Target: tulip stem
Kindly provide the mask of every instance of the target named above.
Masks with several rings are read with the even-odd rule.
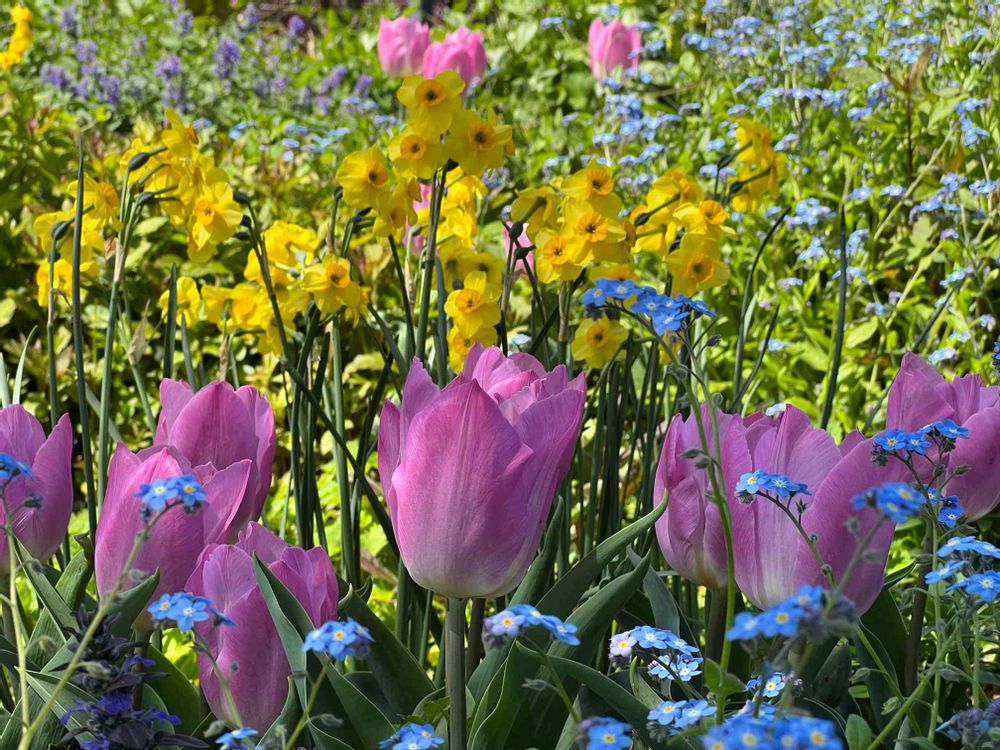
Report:
[[[445,644],[445,676],[450,705],[450,711],[448,731],[449,739],[449,750],[466,750],[466,704],[464,655],[465,645],[465,609],[464,600],[449,598],[447,606],[447,618]]]
[[[466,680],[468,680],[480,661],[482,645],[482,634],[486,600],[482,598],[475,598],[472,600],[468,642],[465,657]]]

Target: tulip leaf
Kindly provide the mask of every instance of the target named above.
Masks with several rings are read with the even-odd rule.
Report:
[[[647,709],[652,709],[659,705],[662,701],[661,696],[648,684],[644,678],[638,671],[638,660],[632,660],[629,671],[629,682],[633,695],[644,704]]]
[[[85,552],[79,551],[67,564],[55,586],[56,591],[61,599],[72,610],[77,607],[84,594],[92,572],[90,561]],[[47,657],[46,640],[50,639],[60,644],[64,641],[62,629],[48,610],[43,609],[32,631],[27,649],[29,659],[42,663]]]
[[[356,750],[349,745],[319,729],[314,724],[310,724],[310,731],[317,750]]]
[[[265,604],[270,614],[290,665],[293,675],[297,675],[294,680],[301,705],[306,705],[308,701],[308,688],[306,682],[306,655],[302,648],[304,634],[312,630],[312,624],[299,603],[255,554],[254,556],[254,573]]]
[[[859,629],[864,631],[870,644],[881,662],[892,674],[883,674],[859,637],[855,636],[856,650],[858,659],[862,666],[869,670],[864,680],[868,690],[873,711],[879,729],[884,727],[888,719],[879,709],[890,699],[896,699],[896,694],[892,686],[898,683],[898,678],[888,653],[878,637],[860,623]]]
[[[71,610],[52,584],[45,575],[41,564],[31,559],[31,555],[15,537],[15,547],[20,563],[20,569],[25,575],[45,611],[48,612],[63,633],[71,632],[76,629],[77,624]]]
[[[527,656],[541,664],[548,663],[563,678],[568,678],[578,681],[603,700],[627,722],[631,724],[641,739],[648,745],[654,744],[646,728],[648,710],[642,702],[624,688],[602,673],[579,662],[556,656],[549,656],[547,662],[543,662],[542,656],[516,642],[515,647]]]
[[[650,513],[604,540],[579,561],[542,597],[537,606],[541,612],[565,619],[609,563],[631,542],[650,529],[667,507],[662,503]],[[480,696],[501,664],[503,657],[502,652],[490,652],[474,672],[469,681],[469,690],[476,696]],[[533,575],[535,567],[541,564],[546,574],[550,568],[542,555],[533,564],[526,577],[526,581]],[[529,600],[519,598],[526,583],[522,582],[510,603],[522,603]],[[619,605],[610,613],[609,620],[616,613]]]
[[[118,614],[119,618],[113,625],[111,629],[117,636],[128,636],[137,617],[143,612],[150,600],[159,582],[159,569],[148,578],[134,587],[119,594],[109,609],[109,614]]]
[[[662,503],[652,512],[621,530],[599,544],[579,561],[542,597],[537,606],[541,612],[563,618],[567,617],[594,581],[626,546],[650,529],[667,507]]]
[[[379,743],[394,733],[394,727],[381,711],[353,684],[331,665],[324,665],[324,672],[342,705],[347,718],[361,740],[364,750],[379,750]]]
[[[144,654],[156,663],[151,670],[163,674],[149,685],[164,702],[166,710],[180,719],[179,732],[189,734],[194,732],[203,718],[198,694],[188,678],[167,658],[155,648],[147,647]]]
[[[369,608],[352,588],[340,603],[338,609],[342,616],[350,616],[368,629],[374,639],[375,645],[366,658],[366,662],[393,709],[401,715],[410,714],[423,698],[435,688],[410,652]]]
[[[512,649],[504,662],[503,669],[496,674],[484,696],[477,704],[470,735],[469,746],[471,750],[504,750],[507,746],[507,739],[512,728],[511,717],[516,715],[524,694],[524,682],[536,672],[537,667],[532,660],[525,658],[522,650]]]
[[[290,736],[301,716],[301,711],[293,678],[288,678],[287,696],[280,713],[262,738],[260,743],[261,747],[285,746],[285,739]]]
[[[904,673],[906,658],[907,629],[894,598],[888,588],[883,588],[876,600],[861,618],[862,625],[877,637],[887,653],[895,670],[897,675]]]

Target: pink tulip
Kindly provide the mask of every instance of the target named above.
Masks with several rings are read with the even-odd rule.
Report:
[[[520,582],[536,552],[555,492],[568,470],[584,409],[585,385],[582,375],[570,381],[563,365],[548,373],[532,356],[518,352],[506,358],[495,346],[485,350],[477,344],[469,353],[463,372],[442,390],[433,383],[420,362],[414,359],[398,408],[387,401],[381,413],[378,452],[379,472],[403,561],[415,581],[425,588],[453,598],[490,597],[508,593]]]
[[[411,17],[400,17],[392,21],[381,16],[378,37],[377,52],[383,70],[388,76],[403,77],[420,73],[425,52],[430,42],[430,28]]]
[[[694,466],[696,459],[685,458],[681,454],[688,450],[701,447],[697,423],[693,414],[685,420],[677,414],[668,427],[654,481],[654,501],[667,501],[667,509],[656,523],[656,533],[664,557],[673,569],[694,582],[715,589],[725,588],[727,581],[727,567],[725,541],[718,507],[712,499],[713,487],[707,472]],[[718,417],[722,455],[725,498],[733,498],[736,482],[742,474],[751,471],[751,462],[741,421],[738,417],[719,413]],[[702,407],[702,416],[710,448],[713,444],[710,417],[707,408]]]
[[[35,559],[46,561],[55,553],[66,534],[73,506],[72,455],[73,436],[69,418],[66,414],[58,422],[47,439],[38,420],[18,404],[0,409],[0,452],[31,468],[31,476],[16,476],[2,487],[3,501],[0,505],[0,524],[10,524],[14,535]],[[6,535],[0,534],[0,575],[10,571]],[[25,505],[29,497],[34,500]]]
[[[235,389],[229,383],[216,381],[194,393],[186,382],[164,379],[160,385],[161,413],[155,436],[154,445],[171,445],[197,469],[220,471],[247,458],[251,462],[247,493],[247,503],[241,504],[242,516],[237,519],[240,527],[260,516],[269,491],[275,447],[274,415],[267,399],[255,388],[248,386]]]
[[[124,444],[119,444],[110,462],[108,481],[96,531],[95,546],[95,574],[98,593],[103,595],[112,589],[123,574],[128,575],[124,567],[137,535],[143,527],[137,493],[141,484],[193,472],[203,487],[206,497],[205,503],[195,513],[187,513],[180,508],[169,508],[154,524],[149,537],[141,546],[131,570],[151,574],[158,569],[161,576],[153,597],[182,590],[205,546],[232,540],[247,523],[246,492],[253,462],[246,458],[217,471],[208,465],[191,469],[190,462],[176,448],[164,446],[148,448],[137,454],[132,454]],[[136,583],[131,576],[122,588],[128,588]]]
[[[423,58],[422,75],[426,78],[431,78],[446,70],[455,70],[468,86],[482,77],[488,67],[482,32],[473,32],[463,27],[448,34],[443,41],[431,43],[427,48]]]
[[[758,414],[747,419],[745,438],[751,453],[753,469],[788,475],[793,481],[807,484],[812,496],[798,496],[808,504],[801,521],[806,533],[817,535],[816,546],[823,561],[830,566],[835,581],[840,581],[856,551],[859,540],[867,535],[879,518],[872,509],[853,510],[850,499],[871,487],[890,481],[907,481],[907,472],[901,464],[880,467],[871,460],[872,442],[853,432],[840,447],[827,432],[812,426],[806,414],[791,405],[775,420]],[[789,518],[769,500],[756,496],[749,505],[733,499],[734,546],[737,584],[751,602],[763,609],[793,595],[803,584],[828,585],[825,577],[808,545]],[[862,613],[870,607],[881,589],[886,559],[894,527],[886,520],[868,543],[866,555],[855,566],[842,591]],[[846,529],[849,519],[858,526],[857,538]]]
[[[601,20],[594,18],[589,29],[588,42],[591,69],[595,78],[600,80],[612,74],[615,69],[620,67],[626,70],[635,69],[638,63],[638,53],[642,46],[639,26],[627,26],[617,19],[605,25]]]
[[[279,715],[287,694],[287,682],[291,669],[254,574],[253,555],[257,556],[262,562],[302,605],[315,627],[337,617],[338,587],[335,572],[327,554],[320,548],[306,550],[288,545],[264,527],[254,523],[245,530],[235,544],[210,545],[204,549],[193,572],[183,588],[188,592],[209,598],[215,607],[236,624],[232,626],[215,626],[210,622],[197,623],[196,631],[211,656],[199,653],[198,662],[201,685],[210,708],[216,716],[232,722],[236,721],[212,664],[212,658],[227,681],[242,722],[247,726],[268,728]]]
[[[1000,484],[997,480],[1000,469],[1000,386],[987,387],[978,374],[966,375],[948,383],[935,368],[917,355],[909,352],[904,355],[900,370],[889,391],[886,424],[887,428],[915,431],[937,420],[948,419],[969,430],[969,437],[958,439],[954,450],[946,455],[945,464],[952,469],[964,464],[969,468],[967,473],[954,477],[945,488],[946,495],[958,495],[960,504],[969,519],[977,521],[1000,504]]]

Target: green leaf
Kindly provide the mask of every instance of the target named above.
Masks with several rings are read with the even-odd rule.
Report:
[[[366,661],[392,708],[401,715],[410,714],[423,698],[434,690],[434,686],[411,653],[367,606],[355,591],[351,589],[340,603],[338,609],[341,615],[351,617],[369,630],[376,645],[370,652]]]
[[[22,570],[39,599],[44,610],[48,612],[63,633],[70,632],[75,629],[77,624],[70,608],[44,574],[42,565],[36,561],[31,560],[31,556],[19,541],[15,539],[15,546]]]
[[[393,726],[380,710],[349,681],[332,666],[326,665],[324,671],[326,676],[342,705],[348,719],[360,738],[365,750],[378,750],[380,742],[393,734],[395,730]]]
[[[301,716],[301,710],[293,680],[290,676],[287,681],[288,685],[286,700],[279,715],[264,735],[260,743],[264,747],[270,747],[274,745],[282,746],[285,744],[284,739],[290,736]]]
[[[311,622],[299,603],[265,565],[254,555],[254,573],[263,598],[270,614],[290,665],[301,705],[305,706],[308,701],[308,688],[306,682],[306,654],[302,651],[303,635],[312,629]]]
[[[55,586],[56,592],[71,610],[75,610],[84,596],[92,571],[90,561],[85,552],[81,551],[74,556],[66,566]],[[31,633],[27,648],[28,658],[38,663],[44,663],[51,654],[45,642],[49,639],[60,645],[64,642],[63,631],[47,609],[43,609]]]
[[[150,670],[159,672],[163,675],[149,685],[163,701],[167,711],[177,716],[181,722],[177,731],[186,734],[191,734],[196,730],[203,718],[199,695],[189,680],[174,664],[155,648],[148,647],[145,652],[146,656],[154,661],[156,665]]]
[[[504,750],[512,727],[511,717],[516,716],[525,692],[523,685],[537,670],[535,662],[526,658],[520,649],[511,649],[502,669],[496,674],[484,696],[477,705],[473,717],[473,723],[468,746],[473,750]]]
[[[651,567],[646,573],[643,580],[643,587],[653,612],[655,626],[662,629],[666,629],[679,634],[681,620],[678,605],[672,594],[659,574]]]
[[[647,745],[653,744],[646,728],[647,707],[632,694],[602,673],[576,661],[556,656],[549,656],[549,663],[562,678],[571,678],[583,684],[603,700],[625,720],[633,726],[640,737]],[[519,643],[515,643],[515,648],[521,651],[529,658],[543,664],[542,657]]]
[[[851,327],[847,331],[845,335],[845,343],[848,348],[856,348],[871,338],[878,329],[879,323],[879,318],[872,318],[867,321]]]
[[[731,695],[746,691],[745,682],[731,672],[723,674],[720,664],[706,657],[703,668],[706,687],[714,693],[718,702]]]
[[[629,673],[629,681],[633,695],[644,704],[647,709],[652,709],[659,705],[663,699],[648,683],[638,671],[638,660],[633,660],[630,666]]]
[[[874,738],[873,732],[865,720],[860,716],[856,714],[851,714],[847,720],[845,735],[847,742],[848,750],[867,750]]]
[[[891,591],[887,588],[883,588],[873,604],[861,618],[862,623],[870,632],[876,636],[885,649],[897,675],[904,673],[906,658],[906,645],[908,634],[907,629]]]

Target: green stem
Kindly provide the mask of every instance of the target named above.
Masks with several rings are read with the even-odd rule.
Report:
[[[347,581],[356,588],[360,583],[359,566],[360,568],[359,551],[354,539],[355,515],[348,478],[348,467],[344,449],[339,442],[334,442],[333,448],[337,481],[340,499],[341,519],[342,565]],[[346,426],[343,387],[343,360],[341,336],[338,322],[335,318],[332,325],[332,349],[333,371],[330,383],[333,393],[335,425],[340,435],[346,440]]]
[[[465,609],[464,600],[448,598],[445,642],[445,669],[447,692],[449,699],[450,710],[448,726],[449,750],[466,750],[466,698],[464,654],[465,644]]]

